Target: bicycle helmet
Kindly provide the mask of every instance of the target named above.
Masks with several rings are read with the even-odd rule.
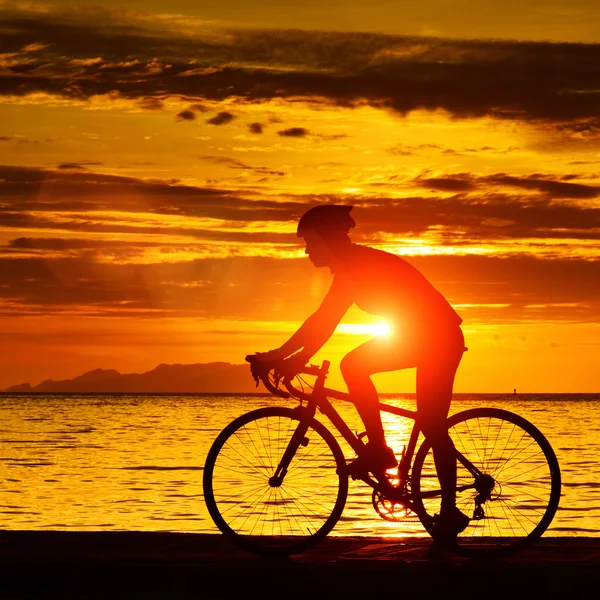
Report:
[[[348,234],[351,228],[355,227],[355,222],[350,215],[353,206],[345,205],[320,205],[311,208],[303,214],[298,223],[297,234],[300,238],[308,230],[318,231],[319,233]]]

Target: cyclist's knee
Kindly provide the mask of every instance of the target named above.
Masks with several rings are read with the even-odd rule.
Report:
[[[360,367],[360,362],[356,359],[355,355],[351,352],[342,358],[340,364],[340,368],[342,375],[344,379],[347,383],[350,381],[364,379],[365,375],[362,373],[362,369]]]
[[[433,447],[443,447],[452,444],[451,439],[448,433],[446,419],[442,419],[438,420],[429,420],[421,421],[420,426],[421,430],[426,438]]]

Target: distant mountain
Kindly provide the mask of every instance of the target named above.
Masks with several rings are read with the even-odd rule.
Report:
[[[122,374],[115,370],[94,369],[72,379],[56,381],[49,379],[34,387],[27,383],[11,386],[1,391],[16,393],[22,392],[65,393],[235,393],[264,392],[264,388],[256,388],[250,373],[249,365],[237,365],[224,362],[214,362],[214,363],[182,365],[178,364],[171,365],[161,364],[152,370],[141,374],[136,373]]]

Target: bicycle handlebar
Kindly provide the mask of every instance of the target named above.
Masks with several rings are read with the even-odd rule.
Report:
[[[247,355],[245,360],[250,363],[252,375],[258,386],[259,381],[272,393],[283,398],[288,398],[291,396],[300,399],[307,399],[309,395],[295,388],[290,377],[286,377],[285,374],[278,370],[278,367],[282,365],[284,361],[263,361],[256,355]],[[329,361],[324,361],[323,366],[310,365],[303,367],[299,372],[299,374],[313,375],[319,377],[323,377],[323,382],[327,373],[329,365]],[[271,371],[275,372],[276,385],[273,384],[268,376]],[[280,380],[289,392],[286,392],[277,387]]]
[[[251,373],[258,387],[258,383],[260,380],[268,390],[275,395],[285,398],[289,398],[290,394],[278,389],[277,387],[272,385],[269,379],[269,373],[273,367],[272,363],[266,361],[262,361],[255,355],[247,355],[245,360],[250,363],[251,369]]]

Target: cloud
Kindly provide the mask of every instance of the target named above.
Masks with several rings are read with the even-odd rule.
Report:
[[[145,110],[156,111],[162,110],[164,107],[164,103],[161,99],[157,98],[145,98],[140,100],[135,104],[139,107]]]
[[[245,163],[239,160],[230,157],[222,156],[216,156],[204,155],[199,158],[215,163],[227,166],[234,168],[251,169],[251,167]]]
[[[20,144],[37,144],[41,143],[37,140],[32,140],[24,136],[20,135],[16,135],[14,136],[0,136],[0,142],[8,142],[12,141],[16,142]],[[45,141],[51,141],[50,139]]]
[[[443,110],[455,117],[481,117],[550,123],[548,130],[569,138],[598,139],[597,66],[600,62],[600,44],[575,44],[543,42],[456,40],[390,35],[308,31],[230,30],[224,31],[188,24],[188,35],[182,36],[168,19],[157,19],[153,22],[141,13],[128,13],[123,27],[124,12],[81,7],[78,11],[59,10],[55,7],[42,13],[22,5],[3,5],[0,16],[5,53],[11,57],[3,77],[2,95],[17,96],[40,92],[80,101],[117,91],[124,99],[137,101],[176,96],[197,104],[232,99],[242,102],[308,99],[312,102],[347,107],[370,105],[402,116],[416,109]],[[35,51],[23,53],[22,49],[34,45]]]
[[[316,134],[316,136],[322,139],[330,141],[333,141],[346,138],[349,136],[346,134]]]
[[[8,245],[10,248],[44,250],[60,250],[81,249],[111,247],[121,247],[128,243],[121,240],[99,240],[80,238],[81,239],[73,238],[66,239],[60,238],[42,238],[21,237],[10,240]],[[135,243],[140,245],[140,242]]]
[[[384,196],[360,199],[355,211],[360,218],[358,231],[367,236],[415,234],[437,229],[440,243],[454,238],[457,230],[462,231],[459,244],[486,243],[509,236],[515,240],[535,237],[544,238],[597,239],[600,226],[600,208],[585,202],[578,204],[572,200],[596,198],[600,195],[598,187],[546,178],[534,174],[521,177],[499,174],[484,176],[465,173],[428,178],[424,175],[414,181],[415,189],[436,185],[451,197],[419,196],[391,199]],[[176,181],[150,180],[98,173],[87,169],[71,168],[54,170],[0,165],[0,194],[4,201],[0,209],[0,222],[6,227],[68,228],[75,231],[84,230],[92,217],[89,212],[116,212],[145,215],[172,215],[205,219],[218,219],[249,224],[257,222],[291,223],[301,215],[308,203],[332,202],[330,195],[321,198],[315,194],[275,200],[265,199],[252,190],[232,190],[202,186],[184,185]],[[266,176],[284,176],[285,172],[261,165],[253,165],[230,157],[208,155],[199,159],[228,168]],[[173,226],[168,223],[136,224],[127,225],[117,218],[112,222],[104,218],[93,226],[99,231],[158,232]],[[80,219],[63,219],[60,214],[81,212]],[[90,163],[69,163],[72,168]]]
[[[255,122],[253,123],[248,124],[248,127],[251,133],[258,134],[262,134],[263,132],[263,126],[260,122]]]
[[[218,113],[213,117],[206,121],[208,124],[220,126],[218,125],[224,125],[230,123],[235,117],[234,115],[228,112],[223,111]]]
[[[442,177],[426,177],[420,176],[415,179],[416,183],[422,187],[438,191],[449,192],[464,192],[479,189],[489,189],[494,186],[505,187],[513,187],[540,192],[551,198],[591,199],[600,197],[600,186],[594,186],[558,180],[547,175],[533,174],[522,178],[501,173],[480,177],[464,173]]]
[[[178,120],[185,121],[192,121],[196,119],[196,114],[191,110],[182,110],[176,115],[176,119]]]
[[[455,177],[440,177],[417,179],[417,182],[423,187],[434,190],[446,192],[461,192],[473,190],[476,186],[467,179],[469,178]]]
[[[173,215],[244,222],[265,221],[282,222],[291,221],[299,217],[304,208],[303,201],[276,201],[256,199],[244,191],[185,185],[172,181],[139,179],[132,177],[111,175],[76,169],[57,170],[7,166],[0,166],[0,197],[4,198],[0,209],[0,225],[24,227],[36,220],[38,226],[46,228],[57,227],[57,222],[50,220],[59,217],[64,212],[81,212],[81,220],[65,220],[60,227],[84,231],[90,224],[88,212],[115,212],[160,215]],[[159,222],[138,229],[135,224],[129,225],[115,224],[103,216],[104,224],[95,224],[96,231],[159,232],[162,227]],[[211,161],[237,168],[249,169],[264,173],[267,167],[253,167],[227,157],[206,157]],[[30,212],[38,213],[36,217],[30,216]]]
[[[298,300],[296,289],[312,289],[313,270],[307,261],[288,258],[302,253],[293,225],[309,204],[340,201],[327,195],[272,200],[246,190],[227,190],[97,173],[89,169],[46,169],[0,166],[0,223],[5,233],[15,232],[8,243],[0,248],[0,302],[2,314],[50,314],[68,311],[99,316],[135,315],[220,316],[239,314],[241,318],[258,318],[267,311],[275,319],[300,319],[317,306],[319,299],[307,294]],[[595,248],[600,238],[600,209],[588,203],[565,202],[543,195],[533,200],[520,194],[512,175],[500,174],[480,176],[464,173],[454,180],[472,183],[475,189],[446,197],[416,196],[409,198],[357,198],[354,211],[357,227],[353,237],[359,242],[410,249],[410,241],[430,240],[438,249],[447,244],[468,254],[409,258],[454,302],[472,306],[461,310],[471,319],[512,322],[551,318],[595,322],[600,318],[600,260],[591,260],[573,244],[589,242]],[[226,156],[203,156],[203,160],[232,169],[268,174],[269,167],[252,165]],[[552,252],[571,252],[572,257],[543,260],[543,254],[536,255],[535,239],[543,249],[549,237],[553,238]],[[569,183],[533,175],[518,177],[516,183],[537,184]],[[470,249],[505,247],[509,252],[486,256],[468,255]],[[500,311],[474,305],[510,304]],[[549,306],[536,312],[527,305],[542,303]],[[498,191],[505,185],[514,188],[514,195]],[[565,302],[578,303],[579,307],[559,308]],[[493,179],[496,191],[485,189]],[[291,310],[289,298],[296,298]],[[564,247],[556,241],[564,237]]]
[[[250,171],[263,176],[267,176],[271,175],[281,177],[286,175],[285,171],[281,171],[264,166],[253,166],[236,159],[228,157],[216,156],[201,156],[202,159],[234,169],[240,169],[246,171]]]
[[[515,177],[503,174],[499,174],[483,178],[483,180],[490,183],[517,187],[525,189],[534,190],[542,192],[553,198],[559,198],[588,199],[595,198],[600,196],[600,187],[581,184],[558,181],[548,176],[536,175],[532,175],[528,177]]]
[[[286,261],[265,257],[231,257],[224,259],[208,258],[181,263],[125,264],[98,264],[92,255],[52,257],[50,250],[60,244],[56,242],[31,240],[51,256],[14,259],[0,257],[0,314],[44,315],[74,311],[80,314],[123,317],[127,315],[219,318],[235,316],[240,319],[263,319],[266,313],[273,320],[302,320],[319,304],[322,295],[297,294],[298,289],[311,289],[315,272],[306,259]],[[442,257],[413,257],[408,260],[421,271],[455,304],[466,305],[458,311],[468,322],[509,323],[533,321],[597,322],[600,317],[600,274],[598,264],[575,260],[540,261],[532,257],[501,258],[469,256],[446,256]],[[69,242],[65,244],[87,246],[89,241]],[[501,310],[492,306],[506,304]],[[565,303],[572,307],[565,311]],[[544,305],[537,309],[530,306]]]
[[[287,129],[281,130],[277,132],[279,136],[288,137],[305,137],[311,133],[306,129],[301,127],[293,127]]]
[[[98,166],[102,164],[102,163],[94,161],[81,161],[76,163],[74,162],[69,162],[59,163],[56,168],[63,171],[70,170],[78,170],[85,169],[89,166]]]

